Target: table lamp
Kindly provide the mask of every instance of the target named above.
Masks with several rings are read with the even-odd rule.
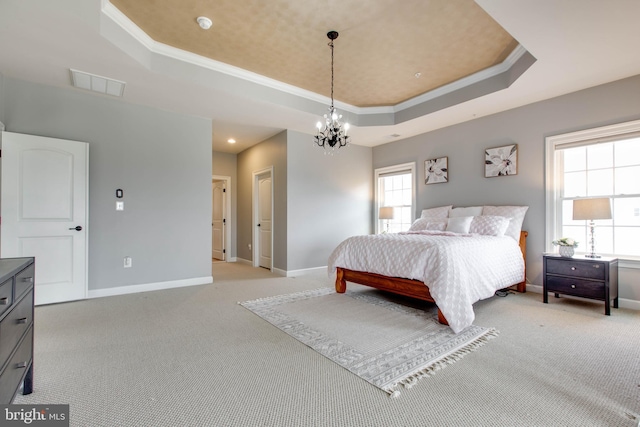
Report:
[[[379,219],[386,220],[386,229],[385,233],[389,231],[389,220],[393,219],[394,217],[394,208],[392,207],[380,207],[379,210]]]
[[[588,220],[590,229],[590,240],[591,252],[584,255],[590,258],[600,258],[600,256],[595,253],[595,237],[594,239],[595,224],[594,220],[603,219],[612,219],[611,213],[610,198],[588,198],[586,199],[575,199],[573,202],[573,220]]]

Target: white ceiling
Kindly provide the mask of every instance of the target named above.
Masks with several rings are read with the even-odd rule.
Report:
[[[138,29],[105,0],[1,0],[0,5],[0,73],[5,76],[57,87],[71,88],[70,68],[100,75],[127,82],[122,101],[213,119],[213,146],[215,151],[238,152],[285,129],[309,133],[311,142],[315,124],[330,101],[325,97],[217,63],[155,42]],[[637,53],[640,36],[640,0],[476,0],[480,6],[536,58],[536,62],[508,88],[397,124],[352,127],[352,143],[367,146],[377,145],[623,78],[640,74],[640,57]],[[367,109],[336,103],[336,107],[355,118],[378,112],[387,113],[396,111],[397,107]],[[234,137],[239,143],[230,146],[225,140]]]

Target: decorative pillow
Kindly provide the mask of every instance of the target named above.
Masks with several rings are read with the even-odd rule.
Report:
[[[421,214],[421,218],[444,219],[448,218],[449,212],[453,205],[448,205],[450,206],[445,206],[427,209],[423,209]]]
[[[505,232],[510,224],[510,219],[505,217],[488,215],[486,216],[474,216],[470,226],[469,233],[492,236],[504,236]]]
[[[446,219],[440,220],[433,220],[429,219],[429,221],[427,225],[426,230],[439,231],[445,231],[445,230],[447,226],[447,221]]]
[[[474,216],[478,216],[482,215],[483,209],[481,205],[476,207],[460,207],[451,209],[449,213],[449,218],[460,217]]]
[[[413,222],[408,231],[419,231],[426,230],[426,228],[429,222],[429,218],[419,218]]]
[[[447,224],[446,231],[463,234],[469,234],[470,225],[473,219],[472,215],[466,217],[459,217],[449,218]]]
[[[429,230],[444,231],[446,227],[447,223],[447,219],[441,219],[441,220],[429,218],[420,218],[415,220],[408,231],[418,231]]]
[[[528,206],[484,206],[483,209],[482,215],[499,216],[510,218],[509,226],[508,226],[504,234],[511,237],[519,243],[522,225],[525,215],[528,209]]]

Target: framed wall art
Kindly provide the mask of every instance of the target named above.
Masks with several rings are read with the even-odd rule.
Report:
[[[448,157],[440,157],[442,158],[430,159],[425,161],[425,184],[429,184],[442,183],[448,182]]]
[[[517,174],[517,144],[513,144],[500,147],[490,148],[485,150],[485,177],[491,177],[515,175]]]

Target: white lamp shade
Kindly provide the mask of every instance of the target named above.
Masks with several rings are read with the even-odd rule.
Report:
[[[380,207],[379,212],[379,219],[384,219],[388,220],[394,218],[394,208],[392,207]]]
[[[573,202],[573,220],[588,220],[607,219],[611,219],[611,215],[610,198],[589,198],[587,199],[575,199]]]

